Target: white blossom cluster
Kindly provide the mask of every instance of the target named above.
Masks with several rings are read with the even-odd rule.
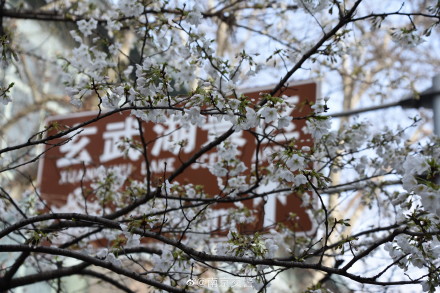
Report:
[[[312,103],[300,102],[297,96],[277,96],[262,92],[258,98],[250,98],[241,92],[241,78],[250,78],[276,59],[286,67],[300,60],[314,46],[307,38],[297,47],[292,46],[297,40],[277,41],[285,46],[262,62],[261,52],[253,53],[244,50],[235,56],[220,57],[220,45],[212,24],[217,21],[226,26],[245,26],[251,9],[284,13],[293,5],[307,15],[318,16],[330,8],[346,14],[337,1],[317,0],[279,1],[237,1],[215,14],[216,7],[206,7],[204,2],[119,0],[107,3],[112,9],[89,8],[85,4],[75,12],[86,12],[70,33],[76,44],[69,56],[60,57],[61,76],[71,103],[78,108],[86,107],[86,99],[94,100],[100,116],[108,111],[131,113],[137,131],[144,130],[144,141],[126,140],[116,148],[132,161],[143,160],[142,180],[138,180],[116,168],[96,167],[96,176],[69,194],[63,206],[47,206],[34,190],[26,192],[18,204],[2,190],[0,196],[1,229],[8,229],[15,218],[22,222],[47,211],[57,215],[77,213],[89,218],[80,220],[70,217],[29,224],[9,238],[31,249],[40,245],[56,249],[69,242],[85,257],[91,257],[110,270],[130,270],[134,265],[140,276],[180,289],[186,288],[189,277],[219,271],[252,278],[251,283],[256,290],[264,290],[270,283],[269,278],[286,269],[264,263],[287,262],[347,276],[354,268],[343,270],[329,266],[326,259],[336,255],[346,263],[364,261],[363,252],[372,250],[366,258],[375,257],[376,250],[385,250],[388,256],[384,279],[395,262],[409,276],[414,268],[424,271],[423,277],[411,282],[421,283],[423,290],[433,292],[439,285],[438,273],[440,254],[439,140],[435,138],[414,146],[402,137],[407,129],[375,129],[367,122],[353,122],[333,131],[331,118],[326,116],[328,97]],[[292,212],[285,223],[266,223],[267,207],[278,208],[295,197],[311,221],[312,231],[300,233],[286,222],[297,224],[299,216]],[[368,212],[380,210],[383,219],[372,219],[349,231],[351,222],[337,209],[352,205],[356,196]],[[334,58],[350,54],[349,43],[344,43],[345,32],[325,41],[312,58],[320,52]],[[394,41],[407,47],[419,45],[424,39],[416,30],[397,30],[392,33]],[[213,186],[200,185],[188,181],[185,171],[206,168],[206,175],[215,178]],[[162,151],[173,154],[174,170],[152,170],[148,164],[159,158]],[[286,30],[285,25],[292,20],[286,15],[256,31],[262,36]],[[53,271],[65,260],[44,258],[37,263],[32,256],[25,264]],[[250,145],[249,136],[257,143],[248,162],[244,159]],[[0,95],[0,103],[7,106],[11,101],[7,93]],[[42,143],[62,149],[67,140],[55,145],[49,140]],[[312,109],[304,117],[296,113],[302,108]],[[323,288],[314,287],[307,292],[331,292]],[[325,34],[331,26],[331,21],[319,28]],[[236,6],[242,11],[233,15],[228,10]],[[304,123],[303,129],[297,129],[296,120]],[[362,282],[374,282],[362,275]],[[241,263],[233,258],[250,260]],[[191,140],[200,131],[203,135]],[[93,162],[86,161],[84,169]],[[151,248],[153,253],[143,253]]]
[[[415,30],[401,29],[397,29],[393,31],[392,31],[391,35],[394,42],[398,43],[400,45],[405,47],[410,48],[417,46],[424,42],[423,36]]]

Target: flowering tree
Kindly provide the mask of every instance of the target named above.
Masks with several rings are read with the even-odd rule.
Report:
[[[63,278],[74,275],[97,278],[123,291],[132,292],[133,280],[164,291],[177,292],[242,290],[247,285],[261,292],[279,285],[282,275],[305,271],[323,273],[303,279],[304,291],[315,292],[340,290],[331,280],[336,278],[348,286],[374,290],[375,286],[421,285],[424,291],[434,292],[439,285],[440,256],[439,139],[434,136],[412,145],[404,136],[420,119],[396,129],[379,129],[366,122],[356,122],[337,131],[331,131],[331,118],[326,116],[328,99],[319,99],[313,103],[299,103],[295,96],[283,94],[293,77],[300,79],[316,64],[337,66],[357,53],[343,46],[371,22],[371,27],[380,31],[382,24],[391,23],[395,28],[389,32],[401,52],[408,52],[429,39],[440,21],[439,1],[424,1],[420,7],[404,2],[395,9],[370,7],[363,1],[221,1],[205,2],[124,0],[120,1],[64,1],[25,7],[15,7],[7,1],[0,1],[2,66],[21,64],[17,54],[24,52],[7,28],[8,20],[20,18],[66,24],[75,47],[56,61],[63,84],[72,104],[79,108],[92,104],[96,111],[92,118],[72,125],[50,123],[28,137],[15,139],[0,150],[0,173],[18,172],[56,151],[62,154],[53,163],[60,168],[96,166],[92,171],[62,177],[61,181],[77,180],[80,186],[65,194],[61,204],[52,203],[29,178],[29,188],[20,194],[13,194],[14,183],[4,177],[0,189],[0,247],[2,266],[0,286],[4,291],[44,281],[60,291],[64,288]],[[288,215],[283,223],[267,221],[261,207],[270,200],[287,201],[292,197],[299,198],[314,228],[301,232],[294,214]],[[345,199],[359,195],[368,207],[366,221],[349,230],[350,216],[340,217],[328,200],[331,194],[337,194],[339,209],[343,208]],[[97,122],[125,114],[123,122],[107,124],[104,147],[97,161],[90,153],[90,136],[96,134]],[[279,82],[268,91],[254,98],[239,90],[255,77],[261,79],[270,74]],[[143,163],[142,179],[133,177],[131,170],[97,166],[122,157]],[[4,114],[14,103],[14,83],[1,84],[0,97]],[[197,183],[184,180],[193,169],[204,169],[204,178]],[[304,144],[292,131],[302,123],[304,134],[314,139],[312,144]],[[205,131],[207,140],[200,145],[192,139],[199,130]],[[235,35],[235,43],[226,51],[226,44],[225,31]],[[338,183],[330,181],[331,174],[342,170],[346,176]],[[163,151],[175,156],[161,163],[156,160]],[[249,161],[242,158],[251,140],[253,144]],[[57,109],[61,112],[67,108],[61,102]],[[45,106],[52,100],[40,100]],[[304,33],[304,24],[311,25]],[[111,271],[118,277],[108,277]],[[245,41],[241,31],[247,32]]]

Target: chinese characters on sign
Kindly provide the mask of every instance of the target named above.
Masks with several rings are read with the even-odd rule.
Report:
[[[133,179],[143,181],[147,174],[146,160],[143,154],[139,127],[142,126],[143,139],[146,143],[149,171],[159,180],[164,181],[166,174],[170,174],[204,145],[226,132],[233,125],[227,121],[220,121],[215,117],[209,116],[201,127],[190,125],[184,125],[172,119],[159,124],[141,122],[127,112],[108,116],[79,129],[67,137],[55,139],[50,144],[58,143],[61,147],[51,148],[48,144],[39,171],[40,190],[44,199],[51,205],[61,206],[66,202],[67,196],[77,188],[88,186],[97,176],[101,166],[117,170]],[[312,142],[309,136],[301,132],[305,124],[305,119],[293,121],[290,117],[304,117],[310,113],[310,104],[316,100],[317,87],[316,83],[304,83],[285,88],[279,95],[285,95],[298,106],[284,117],[283,131],[276,135],[271,143],[264,142],[258,153],[259,159],[264,160],[265,153],[277,151],[276,143],[294,139],[298,147],[311,146]],[[259,206],[261,210],[260,226],[286,221],[293,213],[297,216],[296,231],[310,231],[311,222],[301,204],[301,200],[296,196],[269,196],[267,201],[257,200],[248,200],[243,203],[250,208]],[[214,195],[218,193],[217,180],[208,170],[218,159],[218,154],[212,151],[204,154],[188,169],[176,178],[179,182],[187,182],[205,186],[205,192]],[[256,138],[248,131],[235,131],[229,139],[237,147],[241,159],[249,168],[257,156]],[[88,112],[62,117],[51,117],[47,123],[56,122],[60,125],[73,126],[95,118],[97,114]],[[259,99],[261,90],[243,93],[250,98]],[[222,210],[232,206],[232,204],[218,204],[216,208],[220,215]],[[278,130],[268,124],[265,130],[268,134]],[[53,130],[47,134],[52,135],[57,132]]]

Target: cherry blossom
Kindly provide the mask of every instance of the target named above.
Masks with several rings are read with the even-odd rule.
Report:
[[[132,280],[161,291],[180,292],[200,289],[188,285],[188,280],[229,276],[258,290],[278,292],[278,286],[286,285],[298,271],[312,274],[302,282],[304,292],[330,292],[328,282],[362,291],[393,290],[392,286],[414,285],[431,293],[439,288],[439,261],[440,255],[439,140],[434,135],[413,141],[423,122],[418,117],[382,127],[359,118],[334,119],[327,116],[342,95],[368,103],[417,91],[424,80],[412,76],[404,58],[394,62],[387,45],[409,58],[425,50],[439,23],[437,3],[425,8],[423,1],[399,3],[397,10],[366,1],[321,1],[315,0],[283,1],[142,1],[136,0],[67,2],[58,0],[43,8],[16,10],[9,2],[1,8],[5,15],[0,43],[4,76],[21,75],[16,85],[30,82],[24,93],[33,100],[15,98],[17,87],[6,78],[0,89],[1,114],[5,119],[0,151],[0,242],[1,260],[0,287],[10,291],[30,282],[48,281],[60,291],[66,275],[96,276],[126,292]],[[25,66],[31,60],[46,61],[31,41],[20,43],[19,19],[9,20],[20,13],[40,23],[53,16],[58,24],[68,23],[72,44],[63,46],[48,63],[56,67],[52,95],[49,75],[41,76],[42,85],[35,83],[37,65]],[[35,181],[36,162],[50,159],[59,170],[53,177],[70,190],[56,199]],[[78,120],[70,126],[55,121],[48,124],[28,122],[28,118],[43,120],[48,113],[64,114],[75,108],[94,112],[92,119]],[[299,90],[311,78],[321,81],[326,98],[319,98],[319,82],[313,95]],[[10,24],[17,22],[17,36],[9,36]],[[101,275],[101,270],[118,274],[113,280]],[[243,88],[261,94],[252,99]],[[94,135],[100,137],[104,144],[92,143]],[[14,112],[19,118],[7,120]],[[105,128],[96,126],[106,120]],[[368,60],[363,66],[357,61]]]

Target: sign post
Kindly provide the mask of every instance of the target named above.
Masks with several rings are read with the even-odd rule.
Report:
[[[39,167],[39,183],[41,195],[49,205],[61,206],[66,203],[68,195],[78,188],[88,187],[100,171],[100,166],[117,170],[131,179],[144,181],[147,174],[146,163],[141,151],[127,147],[127,144],[135,144],[140,141],[139,121],[128,113],[120,113],[105,117],[80,129],[68,138],[61,138],[50,141],[50,145],[46,145],[46,152]],[[201,127],[192,126],[183,128],[179,121],[171,120],[158,124],[142,122],[142,132],[148,148],[148,167],[156,182],[162,181],[204,145],[230,128],[231,124],[225,121],[219,122],[213,117],[209,117]],[[267,195],[267,200],[245,200],[242,204],[251,209],[256,208],[259,212],[257,223],[245,229],[260,230],[276,223],[283,223],[292,227],[299,232],[307,232],[313,228],[299,195],[281,196]],[[274,137],[275,142],[263,141],[258,144],[253,134],[247,131],[237,131],[230,138],[233,144],[237,145],[241,160],[247,167],[249,171],[257,156],[264,162],[264,153],[277,151],[277,144],[294,140],[295,147],[312,146],[311,136],[302,132],[306,119],[294,120]],[[216,152],[212,151],[201,156],[198,161],[191,166],[175,179],[181,183],[185,182],[204,186],[204,191],[213,196],[218,195],[217,178],[207,169],[219,160]],[[311,113],[311,105],[315,102],[318,90],[316,82],[308,82],[285,87],[279,96],[284,95],[298,106],[289,115],[293,117],[305,117]],[[49,118],[47,123],[55,123],[59,126],[70,127],[97,117],[97,113],[87,112]],[[247,97],[257,100],[261,99],[260,93],[269,91],[271,89],[254,89],[243,93]],[[233,207],[233,203],[219,203],[213,208],[218,209]],[[180,148],[175,147],[177,141],[186,140]],[[55,135],[57,131],[53,129],[47,135]],[[50,147],[57,143],[60,147]]]

